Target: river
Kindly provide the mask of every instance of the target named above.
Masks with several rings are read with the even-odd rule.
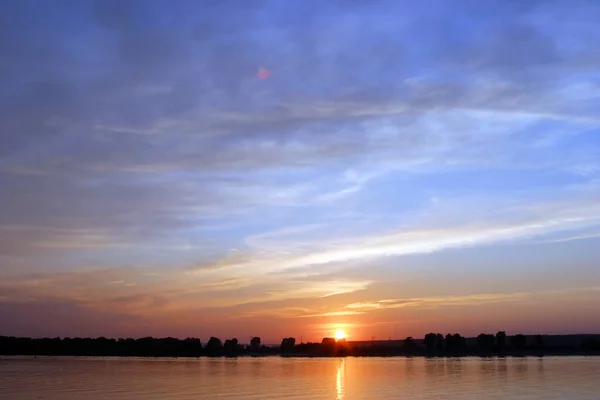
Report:
[[[142,400],[155,399],[174,400],[193,399],[208,400],[217,399],[240,400],[315,400],[319,399],[348,400],[400,399],[404,400],[477,399],[543,399],[600,400],[600,357],[486,358],[290,358],[268,357],[260,358],[172,359],[105,358],[1,357],[0,362],[0,400],[52,399],[69,400]]]

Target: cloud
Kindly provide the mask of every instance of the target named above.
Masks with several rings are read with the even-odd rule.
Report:
[[[297,298],[328,297],[363,290],[370,285],[373,281],[363,281],[339,280],[329,281],[325,280],[318,282],[307,282],[297,281],[289,285],[285,285],[281,290],[273,289],[268,290],[268,294],[264,299],[271,300]],[[294,284],[300,287],[293,288]]]
[[[239,278],[228,278],[230,279],[225,279],[213,282],[209,282],[202,285],[202,289],[210,291],[211,290],[226,290],[238,288],[247,286],[248,280]]]
[[[468,247],[519,240],[589,227],[599,226],[598,207],[593,197],[597,190],[595,184],[584,188],[572,188],[571,193],[577,196],[579,205],[568,197],[566,201],[556,201],[543,204],[537,202],[529,204],[513,200],[506,204],[490,202],[487,209],[470,209],[470,215],[457,214],[455,210],[461,205],[456,201],[440,206],[437,212],[426,214],[420,218],[420,225],[393,229],[388,233],[370,236],[346,237],[320,242],[313,242],[311,246],[304,246],[304,251],[287,255],[275,250],[264,252],[265,248],[258,248],[262,251],[241,259],[219,265],[219,269],[245,275],[250,270],[254,275],[258,271],[265,274],[281,271],[292,271],[316,265],[326,266],[356,260],[437,252],[447,249]],[[298,246],[285,240],[270,245],[270,249],[284,248],[295,249]]]
[[[429,307],[452,306],[478,305],[490,303],[522,300],[532,294],[530,293],[500,293],[498,294],[475,294],[460,296],[444,296],[401,299],[389,299],[379,300],[375,302],[365,302],[353,303],[346,305],[346,308],[352,310],[361,310],[356,312],[362,313],[373,310],[410,307]]]
[[[158,304],[161,310],[192,307],[197,300],[235,304],[260,300],[344,295],[366,289],[375,279],[317,281],[321,276],[372,260],[538,238],[597,227],[598,131],[598,56],[600,7],[590,2],[500,2],[483,6],[471,1],[453,6],[434,0],[407,8],[393,2],[335,1],[323,8],[310,1],[284,6],[274,1],[231,1],[201,7],[189,2],[97,1],[44,5],[22,0],[7,6],[0,17],[0,183],[0,271],[25,299],[43,299],[60,294],[98,306],[105,299],[136,311]],[[122,264],[140,266],[133,272],[100,272]],[[268,80],[254,79],[260,64],[273,71]],[[471,22],[468,29],[460,22],[465,15]]]
[[[592,234],[573,236],[567,237],[550,241],[552,243],[559,243],[572,241],[598,238],[600,237],[600,233],[594,233],[596,234]]]
[[[353,303],[346,305],[346,308],[353,309],[365,309],[369,308],[376,309],[412,307],[433,307],[446,306],[469,305],[481,305],[491,303],[510,301],[519,301],[524,299],[535,300],[550,295],[575,296],[579,294],[592,294],[600,290],[600,287],[592,286],[584,287],[571,287],[547,290],[542,290],[534,292],[500,293],[479,293],[463,295],[435,296],[417,298],[399,299],[384,299],[373,302],[365,302]]]
[[[333,312],[327,312],[319,314],[314,314],[304,315],[300,316],[304,318],[325,317],[348,316],[359,315],[363,314],[363,312],[359,311],[335,311]]]
[[[111,337],[118,337],[131,330],[131,326],[139,322],[138,317],[119,312],[102,312],[69,302],[62,301],[40,302],[20,302],[2,301],[0,305],[0,315],[3,320],[11,322],[3,327],[2,335],[18,336],[56,337],[60,336],[79,337],[96,337],[100,336]]]
[[[226,314],[234,317],[239,314],[228,314],[232,310],[238,308],[245,313],[255,313],[267,306],[271,310],[275,309],[273,305],[284,302],[290,302],[286,308],[297,307],[297,303],[309,300],[329,298],[364,290],[370,285],[371,281],[343,279],[333,280],[323,279],[317,283],[294,279],[283,281],[262,276],[251,278],[196,278],[183,271],[173,271],[169,274],[159,270],[150,273],[147,267],[123,267],[117,268],[86,270],[76,269],[71,271],[38,273],[32,274],[3,274],[0,286],[0,301],[28,303],[61,302],[73,304],[102,313],[112,313],[117,309],[123,313],[141,318],[160,319],[182,318],[190,313],[196,313],[200,310],[223,309],[229,310],[221,316]]]

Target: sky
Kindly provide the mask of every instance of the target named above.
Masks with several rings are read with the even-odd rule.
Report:
[[[283,336],[316,341],[342,328],[350,340],[421,337],[430,331],[468,335],[504,330],[508,333],[600,333],[600,29],[600,3],[589,0],[483,0],[365,1],[361,0],[87,1],[48,1],[8,0],[0,8],[0,335],[141,337],[148,336],[247,338],[260,335],[265,343],[279,343]]]

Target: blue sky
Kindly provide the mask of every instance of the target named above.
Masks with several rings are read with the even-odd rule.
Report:
[[[319,336],[341,327],[357,338],[455,330],[468,334],[500,329],[534,332],[598,331],[600,273],[596,265],[600,240],[600,52],[600,6],[592,1],[300,1],[6,1],[0,17],[0,196],[0,318],[14,322],[0,334],[73,336],[80,335],[266,336]],[[272,71],[267,79],[256,79],[260,66]]]

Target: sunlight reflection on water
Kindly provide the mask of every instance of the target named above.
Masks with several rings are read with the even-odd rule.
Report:
[[[336,383],[336,389],[337,395],[336,400],[343,400],[344,398],[344,392],[345,388],[344,387],[345,371],[344,366],[345,368],[345,359],[341,359],[339,365],[338,364]]]
[[[29,358],[0,357],[0,400],[42,399],[47,400],[149,400],[156,399],[179,400],[189,399],[218,400],[318,400],[322,399],[353,400],[400,399],[404,400],[463,399],[545,399],[597,400],[600,389],[600,357],[488,358],[345,358],[281,358],[277,357],[226,359],[171,359]]]

